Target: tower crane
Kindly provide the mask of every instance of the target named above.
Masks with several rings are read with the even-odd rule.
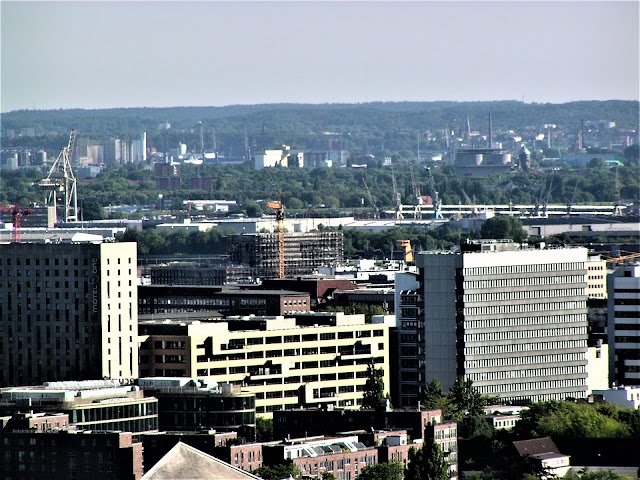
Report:
[[[285,257],[284,253],[285,247],[284,213],[284,206],[281,200],[281,192],[278,192],[277,199],[276,201],[270,201],[266,203],[267,208],[275,209],[276,213],[276,221],[278,240],[278,278],[285,278]]]
[[[10,206],[0,206],[0,211],[5,212],[11,213],[12,217],[13,233],[13,243],[20,243],[20,234],[21,220],[24,216],[32,213],[32,209],[29,208],[25,209],[21,209],[18,204]]]
[[[38,187],[45,191],[45,206],[51,206],[57,209],[58,195],[62,194],[64,205],[64,222],[72,222],[78,220],[77,192],[77,186],[76,179],[72,170],[71,162],[78,131],[74,128],[70,133],[68,144],[62,148],[58,156],[54,162],[46,178],[37,183]]]

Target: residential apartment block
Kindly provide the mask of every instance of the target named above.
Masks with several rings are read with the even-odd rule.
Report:
[[[384,370],[384,385],[387,392],[389,384],[389,326],[382,324],[365,323],[364,315],[347,315],[339,313],[298,313],[295,318],[277,317],[248,317],[228,318],[223,321],[204,322],[184,319],[174,321],[170,319],[141,321],[139,326],[140,342],[140,371],[143,376],[209,377],[218,382],[243,385],[244,389],[256,394],[256,410],[258,414],[313,405],[355,406],[361,403],[369,361]]]
[[[425,252],[417,255],[416,264],[419,268],[417,296],[405,291],[400,310],[412,308],[417,314],[412,324],[408,310],[399,321],[399,349],[401,363],[403,350],[416,350],[418,362],[423,358],[420,348],[424,345],[424,369],[419,362],[412,373],[408,364],[402,373],[415,376],[421,386],[437,377],[446,389],[450,388],[458,377],[470,378],[481,394],[501,397],[505,401],[520,403],[586,397],[587,365],[586,248],[541,249],[533,248],[522,249],[519,245],[500,241],[487,241],[461,245],[461,252]],[[417,393],[400,391],[401,405],[413,406],[418,400]]]
[[[609,380],[617,386],[634,385],[640,385],[640,262],[633,265],[620,267],[608,276],[608,321],[609,359]]]
[[[379,461],[400,461],[406,465],[409,443],[431,440],[439,444],[449,465],[449,478],[457,478],[458,465],[457,424],[453,422],[443,422],[441,410],[366,410],[344,409],[323,410],[313,409],[278,411],[273,414],[274,438],[327,435],[326,436],[336,435],[342,432],[357,432],[360,439],[367,445],[385,446],[384,450],[378,449]],[[389,440],[384,442],[380,441],[380,431],[391,431]],[[398,442],[397,435],[401,435],[401,430],[406,440]],[[265,464],[269,460],[265,450]],[[375,437],[366,441],[369,436]],[[360,431],[367,432],[363,436]],[[315,472],[307,470],[311,475]],[[317,462],[314,468],[319,468]],[[391,441],[395,434],[395,441]],[[403,444],[405,448],[399,448]]]
[[[138,376],[136,244],[131,243],[13,243],[0,245],[0,386],[34,385],[47,381],[112,378],[130,378]]]
[[[64,429],[43,431],[23,430],[10,430],[0,428],[0,442],[3,454],[0,458],[0,479],[30,479],[39,478],[67,480],[97,479],[106,480],[139,480],[143,474],[142,444],[134,441],[133,433],[119,431],[103,432]]]

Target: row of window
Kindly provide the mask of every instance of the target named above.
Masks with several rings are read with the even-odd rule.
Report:
[[[465,291],[477,289],[498,288],[504,288],[548,285],[585,283],[585,275],[553,275],[555,276],[533,277],[505,278],[501,278],[486,280],[468,280],[463,282],[463,287]]]
[[[584,340],[571,340],[548,342],[542,342],[519,344],[495,345],[487,345],[472,347],[467,347],[463,350],[465,355],[487,355],[508,353],[534,351],[543,351],[565,349],[587,348],[587,342],[585,338]]]
[[[464,342],[482,342],[491,341],[516,340],[534,338],[556,337],[565,336],[587,336],[586,325],[579,327],[571,327],[543,329],[518,330],[494,331],[483,333],[464,334]]]
[[[553,302],[539,303],[541,302],[523,304],[509,305],[495,305],[479,307],[467,307],[463,309],[464,316],[481,315],[488,315],[503,314],[520,313],[542,311],[573,310],[582,309],[586,311],[586,296],[584,301]]]
[[[534,369],[508,370],[472,373],[466,376],[475,382],[511,379],[528,378],[563,375],[585,374],[587,368],[582,365],[575,365],[573,366],[554,367]]]
[[[497,266],[481,267],[465,268],[462,273],[466,276],[497,275],[527,273],[552,272],[580,270],[586,270],[585,266],[585,262],[563,262],[559,263],[540,263],[525,265],[517,265]]]
[[[570,362],[585,361],[585,353],[564,353],[562,354],[556,354],[506,357],[488,358],[473,360],[469,360],[465,361],[465,369],[484,368],[489,368],[522,365],[533,364],[553,364]]]
[[[577,378],[575,379],[549,380],[545,381],[504,384],[486,385],[476,385],[481,394],[496,394],[523,391],[529,391],[555,389],[577,387],[581,387],[585,386],[585,378]],[[583,397],[585,392],[583,391],[576,397]]]
[[[538,326],[556,324],[566,325],[570,323],[581,323],[585,324],[587,320],[586,314],[566,314],[562,315],[552,315],[536,316],[501,318],[497,318],[477,320],[465,320],[464,324],[464,328],[468,330],[473,329],[480,329],[506,327],[525,326]]]
[[[586,288],[564,288],[561,289],[527,290],[521,291],[500,291],[491,293],[465,294],[463,299],[465,303],[487,302],[498,301],[522,300],[533,299],[541,299],[559,297],[563,297],[586,296]]]

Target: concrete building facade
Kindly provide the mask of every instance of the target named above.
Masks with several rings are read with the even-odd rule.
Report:
[[[640,385],[640,262],[633,265],[620,267],[608,276],[608,316],[607,327],[609,346],[609,380],[617,386],[634,385]]]
[[[425,383],[437,377],[448,390],[459,376],[472,380],[475,387],[484,395],[497,396],[506,401],[521,403],[586,397],[587,367],[586,248],[544,249],[521,249],[518,245],[499,241],[461,245],[461,252],[429,252],[418,254],[416,263],[421,271],[421,296],[424,303],[424,321]],[[416,326],[416,336],[422,329]]]
[[[346,315],[340,312],[329,314],[299,314],[297,318],[273,317],[246,317],[214,322],[158,320],[140,322],[140,372],[145,376],[208,377],[218,382],[239,385],[256,396],[256,414],[264,414],[278,410],[320,405],[357,406],[362,402],[362,394],[367,378],[367,366],[370,361],[384,370],[383,381],[387,392],[389,387],[389,326],[382,324],[365,323],[364,315]]]
[[[132,378],[138,376],[137,309],[137,256],[135,243],[13,243],[0,246],[0,386],[33,385],[48,381],[112,378]]]

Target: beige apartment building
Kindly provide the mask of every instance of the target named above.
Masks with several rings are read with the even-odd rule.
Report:
[[[15,386],[39,384],[50,381],[138,378],[137,309],[136,243],[109,243],[75,242],[70,243],[22,243],[0,244],[0,386]]]
[[[222,321],[174,320],[168,319],[143,321],[139,323],[140,343],[140,376],[155,376],[210,377],[216,381],[242,385],[245,390],[256,394],[256,413],[261,414],[282,410],[313,406],[332,405],[340,407],[352,407],[361,404],[368,364],[372,359],[377,368],[383,368],[385,391],[389,391],[389,326],[377,323],[365,323],[364,315],[348,315],[341,313],[318,313],[308,312],[289,317],[242,317],[228,318]]]
[[[599,255],[591,255],[593,256],[588,256],[586,265],[587,267],[587,284],[586,293],[588,299],[607,299],[607,262]]]

